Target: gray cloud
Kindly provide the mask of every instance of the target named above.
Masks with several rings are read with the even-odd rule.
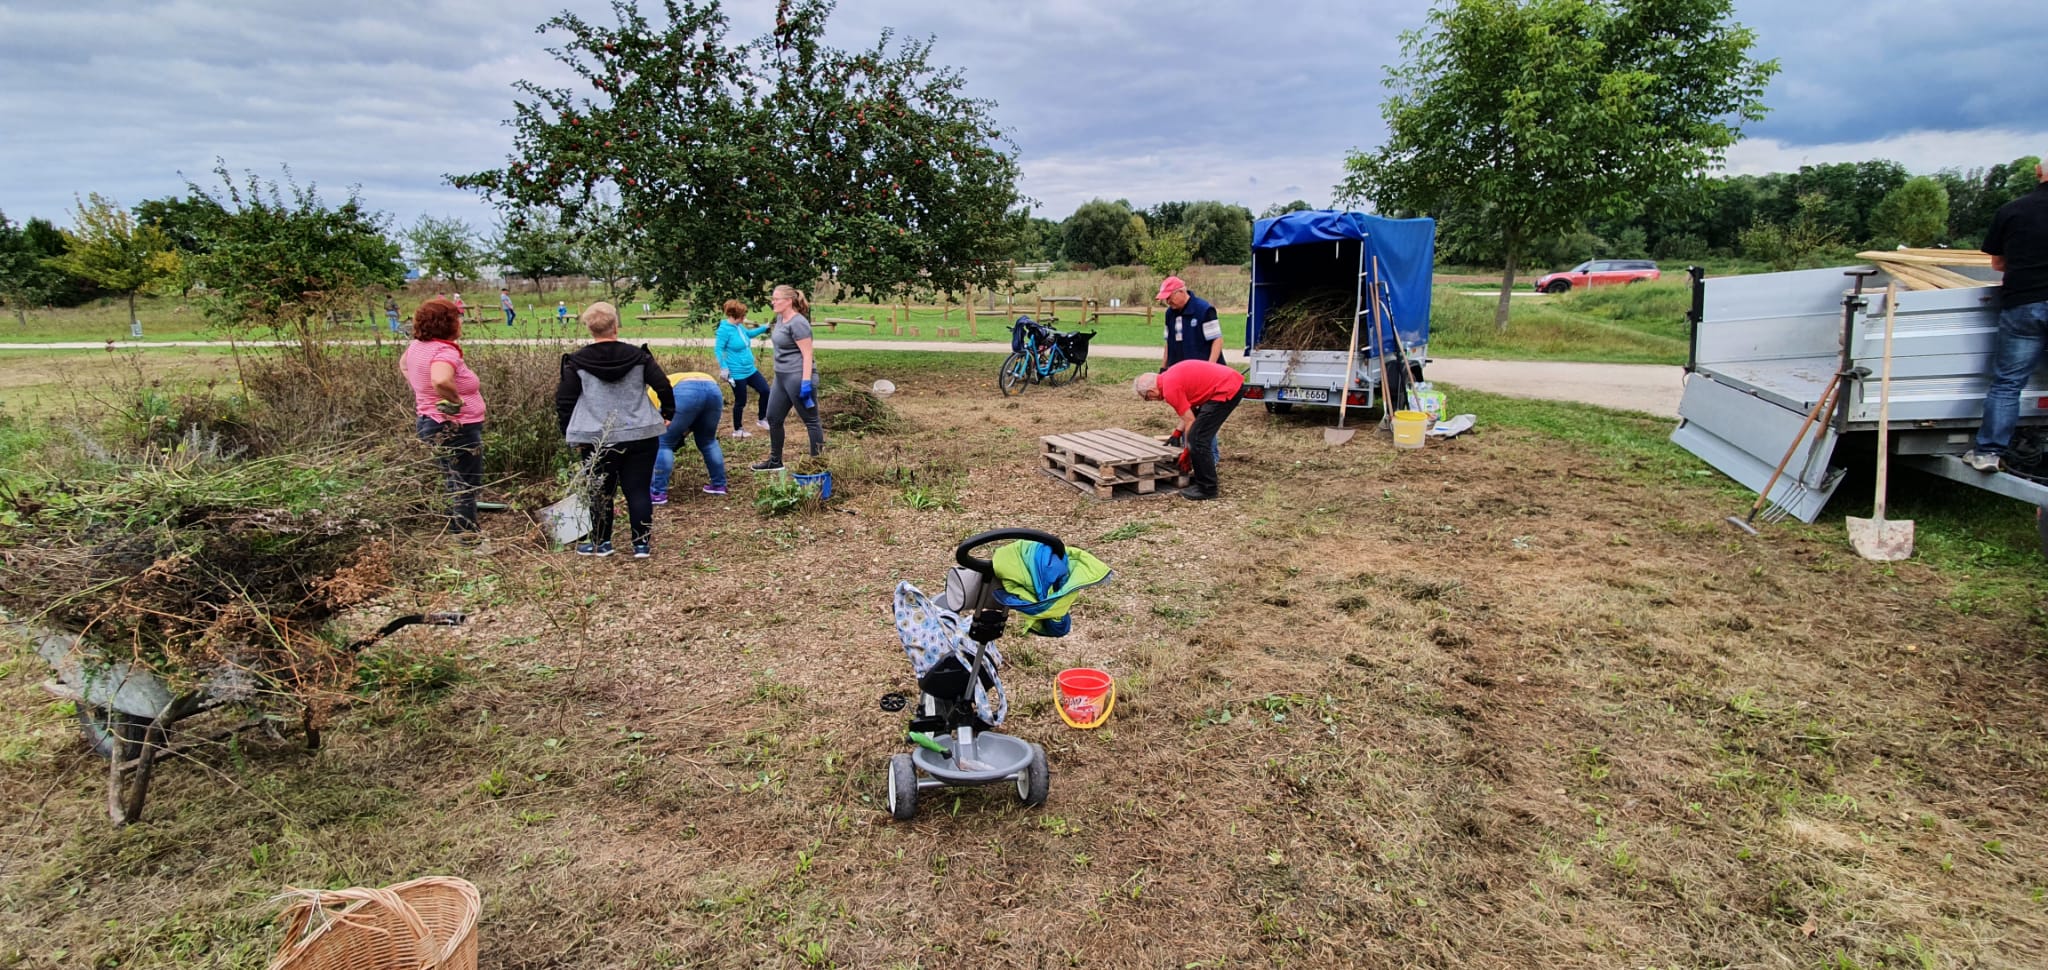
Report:
[[[183,190],[183,175],[207,184],[215,158],[271,176],[284,164],[331,195],[359,183],[367,202],[406,223],[425,212],[490,223],[490,209],[442,183],[442,175],[497,166],[509,150],[514,80],[566,81],[533,28],[564,4],[529,0],[391,3],[0,1],[0,206],[15,219],[37,214],[65,222],[73,195],[95,190],[129,204]],[[1256,209],[1296,197],[1327,204],[1346,150],[1378,144],[1384,66],[1399,60],[1398,33],[1424,24],[1423,0],[1253,2],[1208,0],[1165,7],[1136,0],[1034,0],[1028,3],[849,0],[833,16],[830,40],[843,47],[867,47],[888,27],[902,39],[935,38],[934,60],[964,68],[970,93],[997,102],[996,116],[1018,145],[1026,190],[1056,219],[1090,197],[1126,198],[1141,206],[1169,199],[1222,198]],[[1901,0],[1791,4],[1738,0],[1736,18],[1759,30],[1759,54],[1780,57],[1786,67],[1767,95],[1773,111],[1730,162],[1745,168],[1798,158],[1905,147],[1915,170],[2004,160],[1964,153],[2048,139],[2048,114],[2028,82],[2045,52],[2030,1],[1988,0],[1944,13]],[[734,37],[757,35],[773,17],[769,0],[730,2]],[[589,20],[610,22],[606,3],[568,3]]]

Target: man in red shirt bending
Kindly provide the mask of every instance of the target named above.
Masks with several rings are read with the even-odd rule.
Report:
[[[1157,374],[1141,374],[1134,380],[1133,389],[1142,400],[1167,402],[1181,419],[1175,435],[1184,441],[1193,464],[1193,484],[1180,492],[1185,499],[1200,501],[1218,497],[1218,482],[1214,444],[1219,428],[1239,404],[1244,377],[1233,368],[1204,360],[1187,360],[1176,363]]]

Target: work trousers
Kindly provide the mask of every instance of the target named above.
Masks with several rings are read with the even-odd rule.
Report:
[[[1186,442],[1193,466],[1192,483],[1198,489],[1214,491],[1218,488],[1216,439],[1219,429],[1237,407],[1241,399],[1241,393],[1225,400],[1205,402],[1194,407],[1194,420],[1186,436]]]
[[[425,416],[417,416],[416,437],[434,448],[435,459],[443,474],[444,488],[451,502],[449,531],[457,533],[478,531],[477,502],[482,483],[482,421],[462,425],[452,420],[444,422]]]
[[[607,446],[600,450],[591,445],[578,445],[578,451],[589,462],[595,450],[596,458],[591,462],[589,494],[592,528],[588,541],[600,543],[612,542],[615,522],[614,495],[623,490],[633,541],[645,542],[650,538],[653,513],[650,490],[659,444],[658,436]]]

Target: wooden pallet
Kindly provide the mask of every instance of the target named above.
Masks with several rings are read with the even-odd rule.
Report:
[[[1041,440],[1042,471],[1102,500],[1131,495],[1158,494],[1158,486],[1184,487],[1190,480],[1177,469],[1178,450],[1147,436],[1118,428],[1043,436]]]

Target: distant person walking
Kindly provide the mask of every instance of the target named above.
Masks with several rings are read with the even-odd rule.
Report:
[[[516,316],[514,305],[507,288],[501,288],[500,295],[500,302],[507,328],[513,326]]]
[[[750,465],[753,471],[773,471],[782,469],[786,419],[793,407],[801,417],[809,437],[809,455],[821,454],[825,444],[822,422],[817,408],[812,329],[807,317],[810,306],[804,294],[789,285],[778,285],[772,292],[770,303],[776,314],[771,341],[775,349],[774,374],[767,411],[771,447],[768,458]]]
[[[558,302],[557,315],[558,324],[566,326],[569,316],[565,301]]]
[[[390,330],[393,333],[401,333],[400,312],[394,296],[388,294],[384,307]]]
[[[2048,341],[2048,157],[2036,164],[2037,185],[2034,190],[1998,209],[1981,249],[1992,257],[1992,268],[2003,273],[1999,294],[2000,314],[1988,388],[1974,448],[1962,458],[1979,472],[1997,472],[2017,426],[2021,392],[2040,364]]]
[[[464,314],[466,319],[466,305],[458,292],[452,295],[452,301],[456,308]]]
[[[422,304],[414,314],[414,339],[403,354],[398,366],[414,392],[416,409],[415,433],[419,440],[433,447],[451,505],[448,531],[463,537],[478,533],[477,496],[482,486],[482,433],[486,410],[477,375],[467,365],[458,343],[462,320],[451,301],[435,298]]]
[[[711,495],[727,495],[727,475],[721,446],[716,436],[724,406],[724,397],[716,381],[711,375],[699,372],[684,372],[674,375],[674,414],[659,441],[651,485],[651,500],[654,505],[667,505],[669,486],[674,467],[676,450],[686,435],[692,437],[706,468],[708,481],[701,491]]]
[[[750,344],[750,340],[770,330],[769,326],[749,327],[745,321],[747,306],[738,300],[727,300],[722,307],[724,316],[716,330],[714,348],[723,376],[732,384],[734,391],[732,414],[733,438],[749,437],[751,433],[743,428],[743,418],[750,388],[755,393],[757,409],[756,426],[762,430],[769,430],[769,425],[766,419],[770,390],[767,380],[759,373]]]
[[[594,342],[563,357],[555,400],[558,422],[565,438],[589,464],[592,531],[574,550],[580,555],[607,556],[613,553],[614,495],[622,491],[628,511],[635,559],[651,556],[651,483],[660,439],[676,409],[671,382],[646,346],[636,347],[618,341],[618,311],[608,302],[593,303],[580,315]]]

